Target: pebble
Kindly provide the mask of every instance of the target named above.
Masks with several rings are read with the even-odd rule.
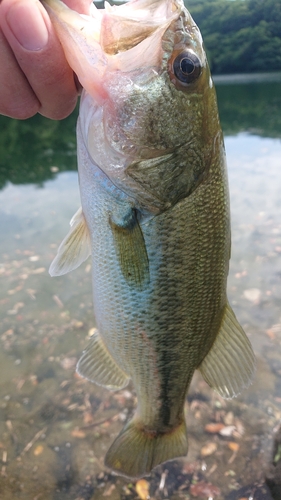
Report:
[[[217,449],[217,444],[212,442],[209,442],[201,448],[201,455],[202,457],[206,457],[212,455]]]
[[[137,481],[135,488],[138,495],[141,500],[146,500],[150,498],[149,493],[149,483],[145,479],[141,479]]]
[[[41,455],[44,450],[44,447],[42,445],[38,445],[34,450],[33,454],[36,456],[37,456]]]
[[[261,290],[257,288],[252,288],[250,289],[244,290],[243,295],[247,300],[255,304],[259,304],[261,299]]]

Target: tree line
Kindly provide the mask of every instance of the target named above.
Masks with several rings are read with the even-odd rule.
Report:
[[[185,4],[201,31],[211,68],[213,74],[243,73],[277,71],[281,71],[281,0],[184,0]]]

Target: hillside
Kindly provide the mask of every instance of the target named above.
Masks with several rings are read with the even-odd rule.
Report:
[[[245,73],[281,70],[281,0],[185,0],[186,5],[200,29],[203,37],[211,68],[213,74]]]

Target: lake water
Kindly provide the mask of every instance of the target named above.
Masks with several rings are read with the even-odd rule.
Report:
[[[75,115],[62,122],[51,122],[38,116],[23,123],[1,117],[0,158],[0,334],[0,498],[4,500],[95,500],[105,498],[116,500],[147,498],[176,500],[194,498],[228,500],[273,499],[264,479],[273,476],[280,459],[281,446],[274,444],[281,420],[281,110],[281,81],[264,77],[262,81],[218,81],[217,90],[228,161],[232,216],[232,254],[228,287],[229,299],[255,350],[258,362],[256,377],[252,386],[236,399],[224,401],[210,389],[197,373],[194,377],[187,401],[187,423],[189,435],[189,452],[186,458],[167,463],[157,468],[143,483],[129,482],[111,474],[104,468],[103,459],[106,451],[136,404],[133,387],[113,393],[95,386],[75,375],[75,365],[95,325],[92,309],[90,260],[69,275],[50,279],[48,268],[62,239],[68,230],[69,221],[79,206],[79,198],[75,151]],[[275,499],[281,498],[280,488],[276,487],[273,493]]]

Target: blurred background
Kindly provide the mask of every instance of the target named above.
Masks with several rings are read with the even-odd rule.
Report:
[[[225,401],[213,392],[196,373],[189,391],[186,411],[189,436],[188,457],[161,465],[146,479],[131,482],[110,474],[103,466],[104,454],[136,405],[133,387],[114,393],[97,387],[75,375],[75,365],[95,326],[92,308],[90,259],[69,275],[51,279],[47,271],[59,245],[68,230],[70,219],[80,205],[76,161],[75,126],[78,110],[65,120],[56,122],[38,116],[22,122],[0,116],[0,374],[0,498],[4,500],[95,500],[107,497],[111,499],[170,499],[268,500],[281,498],[281,307],[281,4],[280,0],[189,0],[187,6],[201,29],[215,81],[228,162],[232,220],[232,255],[228,287],[230,302],[252,343],[258,359],[258,368],[254,384],[235,400]]]

